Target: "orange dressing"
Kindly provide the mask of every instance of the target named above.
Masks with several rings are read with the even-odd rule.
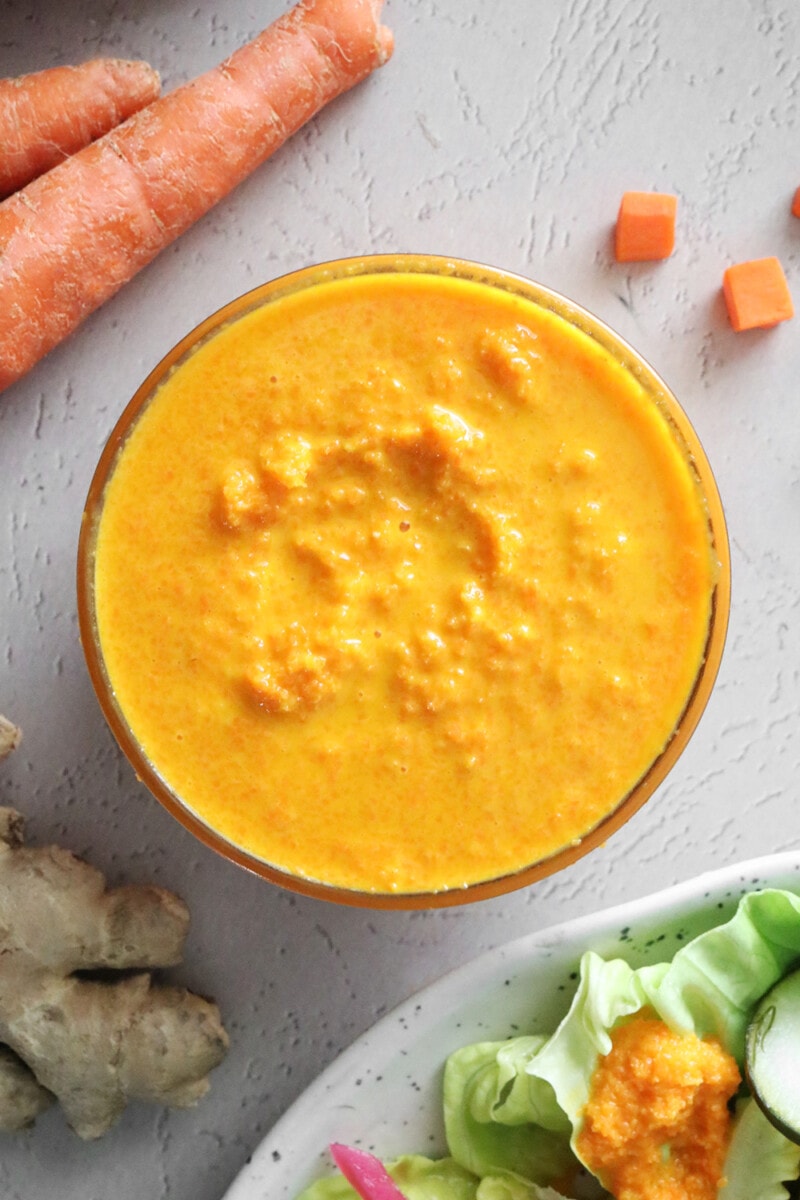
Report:
[[[278,299],[224,327],[169,375],[135,425],[106,488],[96,550],[96,608],[102,652],[118,702],[152,764],[193,813],[226,839],[284,872],[354,890],[411,893],[457,888],[515,871],[581,838],[621,801],[664,748],[690,696],[708,636],[716,564],[702,495],[669,423],[638,381],[591,338],[530,300],[464,279],[408,274],[378,274],[327,282]]]
[[[692,1033],[673,1032],[659,1019],[641,1016],[620,1027],[612,1036],[612,1048],[597,1067],[577,1144],[580,1157],[618,1200],[715,1200],[724,1181],[723,1169],[731,1132],[731,1115],[727,1106],[742,1080],[735,1060],[714,1039],[702,1040]]]

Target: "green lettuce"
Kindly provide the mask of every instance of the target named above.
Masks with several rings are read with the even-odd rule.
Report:
[[[788,1194],[783,1182],[797,1179],[800,1168],[800,1147],[787,1139],[775,1128],[752,1099],[744,1099],[737,1107],[734,1130],[724,1169],[726,1184],[719,1192],[719,1200],[784,1200]]]
[[[477,1177],[450,1158],[433,1160],[417,1155],[406,1155],[387,1165],[387,1170],[408,1200],[478,1200],[477,1193],[480,1182]],[[317,1181],[304,1191],[296,1200],[359,1200],[358,1194],[340,1174]]]
[[[451,1158],[432,1160],[421,1156],[407,1155],[387,1165],[387,1170],[408,1200],[568,1200],[550,1187],[544,1188],[522,1178],[506,1177],[501,1179],[490,1177],[480,1179],[460,1166]],[[341,1174],[318,1181],[305,1190],[297,1200],[359,1200],[358,1195]]]
[[[746,1028],[757,1001],[800,960],[800,898],[789,892],[771,889],[744,895],[732,919],[684,944],[669,962],[634,969],[622,959],[605,960],[589,950],[582,956],[576,991],[568,1011],[554,1033],[469,1045],[451,1055],[446,1064],[443,1097],[446,1136],[450,1157],[437,1161],[415,1156],[401,1158],[387,1168],[407,1200],[564,1200],[555,1187],[580,1167],[576,1144],[598,1059],[611,1048],[611,1031],[619,1021],[649,1007],[674,1029],[718,1038],[743,1070]],[[800,1148],[777,1131],[743,1089],[737,1107],[719,1200],[786,1200],[784,1183],[800,1177]],[[341,1176],[315,1183],[297,1200],[358,1200],[354,1191]]]
[[[548,1082],[528,1073],[527,1069],[547,1040],[542,1037],[519,1037],[508,1041],[480,1043],[469,1046],[451,1056],[446,1065],[443,1088],[443,1100],[448,1144],[458,1148],[458,1162],[480,1177],[510,1172],[539,1184],[546,1184],[565,1174],[576,1164],[569,1145],[571,1125]]]
[[[562,1194],[549,1187],[541,1187],[529,1181],[511,1176],[498,1177],[490,1176],[481,1180],[476,1195],[476,1200],[567,1200]]]
[[[800,958],[800,899],[791,893],[772,889],[745,895],[732,919],[685,944],[669,962],[634,969],[621,959],[604,960],[589,950],[582,958],[577,989],[568,1013],[551,1036],[537,1041],[527,1038],[467,1047],[451,1056],[445,1074],[445,1125],[450,1155],[477,1174],[499,1176],[511,1171],[539,1183],[552,1181],[560,1174],[558,1159],[570,1149],[577,1156],[576,1142],[598,1059],[609,1050],[611,1029],[620,1020],[649,1006],[674,1029],[717,1037],[742,1067],[746,1026],[757,1000]],[[786,1196],[783,1181],[798,1177],[797,1150],[763,1118],[753,1114],[735,1123],[730,1150],[728,1183],[719,1200],[738,1200],[739,1195],[766,1200]],[[751,1151],[754,1125],[768,1148],[756,1156]]]

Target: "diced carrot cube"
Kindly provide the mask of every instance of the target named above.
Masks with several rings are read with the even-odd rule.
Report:
[[[674,250],[677,197],[669,194],[630,191],[623,195],[616,222],[615,253],[618,261],[643,261],[668,258]]]
[[[791,296],[781,264],[775,256],[741,262],[730,267],[723,274],[723,291],[732,327],[737,332],[757,328],[770,327],[793,316],[794,310]]]
[[[791,210],[792,214],[797,217],[800,217],[800,187],[798,187],[794,194]]]

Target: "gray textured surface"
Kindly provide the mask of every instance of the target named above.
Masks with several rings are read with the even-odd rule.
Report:
[[[800,451],[798,322],[738,337],[728,327],[720,294],[722,271],[733,260],[777,254],[800,300],[800,222],[788,210],[800,173],[797,157],[800,18],[793,6],[762,0],[544,2],[537,0],[388,0],[384,17],[396,32],[396,57],[379,74],[331,107],[0,401],[0,709],[24,726],[24,744],[0,769],[0,798],[27,813],[31,838],[58,840],[90,858],[114,880],[155,880],[182,893],[194,914],[186,963],[173,977],[219,998],[233,1045],[207,1099],[190,1114],[133,1109],[105,1140],[84,1146],[50,1113],[30,1134],[1,1145],[0,1197],[216,1200],[277,1117],[341,1048],[414,989],[486,948],[550,923],[656,889],[710,867],[797,846],[800,677]],[[286,270],[342,254],[406,249],[463,255],[530,274],[601,315],[649,359],[681,398],[709,453],[727,511],[733,556],[733,604],[727,649],[714,695],[687,753],[653,799],[604,849],[561,875],[504,899],[437,913],[373,914],[291,897],[227,864],[194,842],[140,789],[109,735],[92,693],[77,638],[73,564],[83,500],[101,447],[125,402],[160,356],[198,320],[241,291]],[[13,74],[102,53],[148,58],[169,87],[212,64],[284,9],[279,0],[0,0],[0,74]],[[610,256],[610,233],[621,192],[633,188],[673,191],[680,195],[678,250],[665,264],[619,267]]]

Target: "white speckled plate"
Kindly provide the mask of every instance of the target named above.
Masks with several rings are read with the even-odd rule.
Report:
[[[387,1159],[410,1151],[435,1156],[444,1152],[440,1097],[442,1065],[451,1050],[473,1041],[501,1038],[523,1032],[551,1032],[569,1004],[577,965],[583,951],[590,948],[605,956],[622,956],[633,965],[668,959],[681,943],[729,917],[743,892],[774,886],[800,891],[800,853],[788,852],[722,868],[669,889],[508,943],[447,974],[386,1016],[332,1063],[279,1120],[226,1194],[226,1200],[291,1200],[314,1179],[333,1170],[326,1147],[333,1141],[357,1144]]]

